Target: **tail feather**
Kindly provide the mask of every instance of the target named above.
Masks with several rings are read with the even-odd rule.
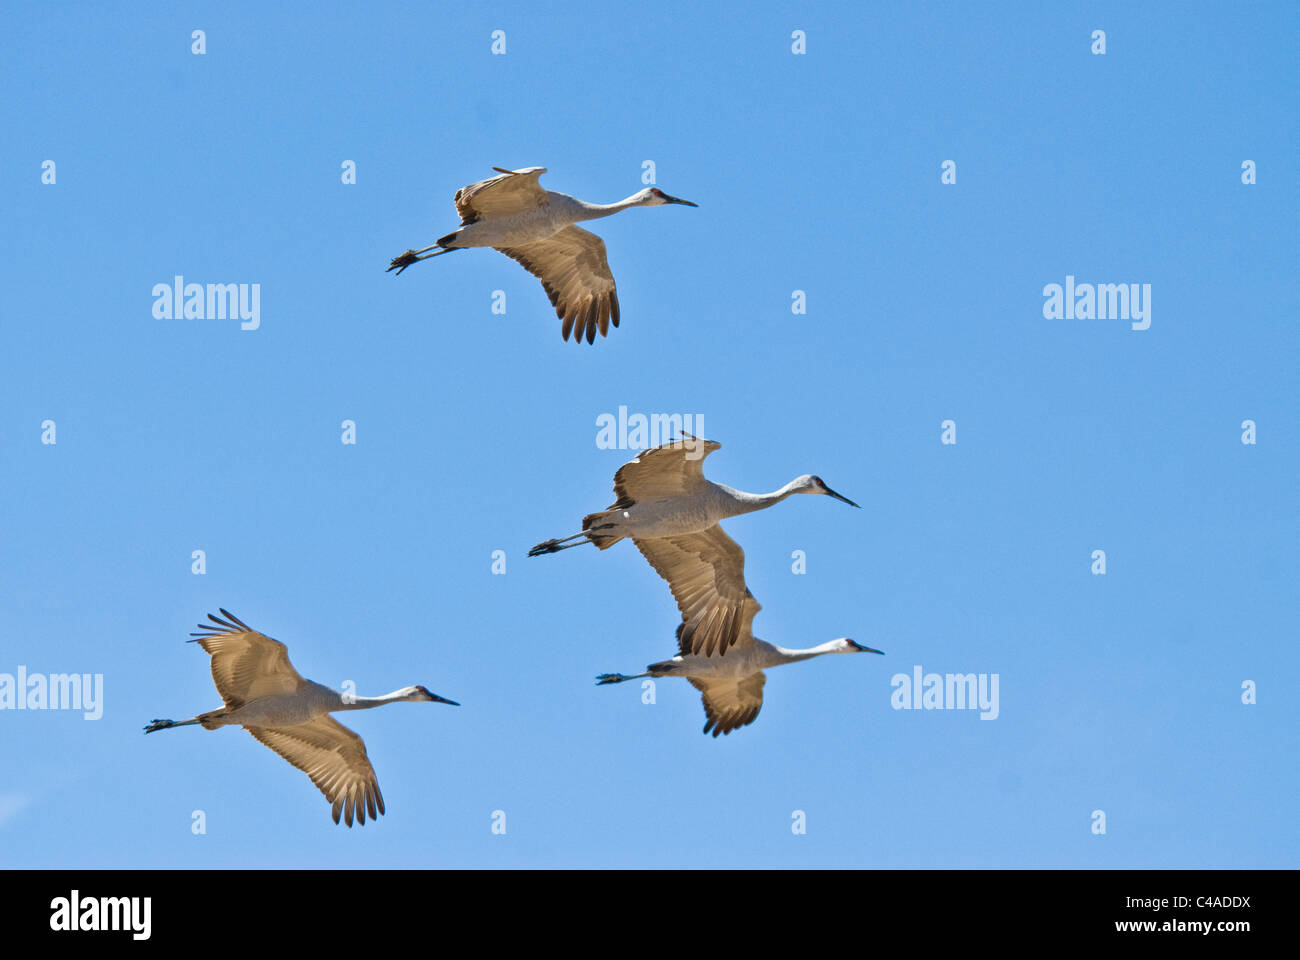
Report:
[[[582,529],[592,543],[600,550],[607,549],[623,539],[623,535],[616,533],[600,533],[594,532],[604,526],[615,513],[615,511],[604,511],[584,516],[582,523]]]

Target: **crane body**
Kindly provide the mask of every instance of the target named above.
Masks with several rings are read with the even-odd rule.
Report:
[[[679,654],[671,659],[649,665],[642,674],[602,674],[597,677],[597,685],[615,684],[639,678],[683,677],[700,691],[707,719],[703,732],[716,737],[753,722],[761,709],[766,669],[830,654],[871,653],[882,654],[880,650],[864,646],[848,638],[840,638],[808,649],[787,649],[753,637],[752,620],[761,607],[750,592],[746,591],[739,638],[727,654],[700,655],[692,652],[685,636],[686,623],[679,625],[677,631]]]
[[[613,204],[590,203],[566,194],[543,190],[538,182],[543,166],[512,170],[494,168],[500,175],[458,189],[454,201],[462,225],[421,250],[410,249],[392,260],[387,270],[400,274],[412,264],[459,249],[489,246],[515,260],[540,280],[562,324],[563,340],[576,330],[575,342],[593,342],[597,331],[606,337],[610,323],[619,326],[620,312],[614,279],[608,264],[604,241],[574,224],[604,217],[635,207],[673,204],[697,206],[651,186]]]
[[[307,774],[331,803],[333,821],[338,824],[341,814],[350,828],[356,819],[364,825],[368,811],[372,820],[384,812],[384,802],[362,738],[332,718],[332,712],[373,708],[397,702],[436,702],[458,705],[419,686],[407,687],[379,697],[360,697],[342,693],[302,677],[289,662],[285,645],[252,629],[223,608],[221,618],[209,614],[210,624],[200,624],[194,640],[211,656],[212,677],[225,706],[182,721],[156,719],[144,728],[145,734],[181,726],[200,725],[209,730],[236,724]]]
[[[804,474],[771,493],[753,494],[710,481],[703,477],[702,461],[721,444],[685,435],[698,443],[689,445],[680,440],[649,449],[616,471],[614,487],[618,499],[606,510],[585,516],[580,533],[539,543],[529,551],[529,557],[553,553],[590,543],[603,551],[627,537],[668,584],[685,619],[682,638],[693,654],[725,653],[739,638],[744,597],[744,551],[721,529],[720,520],[768,508],[798,493],[827,495],[856,507],[856,503],[830,489],[819,477]]]

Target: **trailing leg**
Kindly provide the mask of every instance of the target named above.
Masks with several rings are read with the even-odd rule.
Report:
[[[597,676],[596,681],[597,685],[602,685],[620,683],[629,680],[652,676],[648,673],[644,673],[635,675],[624,675],[623,674],[602,674]]]
[[[199,724],[203,721],[197,717],[183,721],[174,721],[166,719],[155,719],[143,729],[146,734],[165,729],[187,725]]]
[[[391,261],[388,271],[396,269],[398,275],[413,263],[428,259],[460,248],[439,248],[439,244],[435,244],[418,251],[408,250]],[[430,250],[436,250],[432,253],[425,253]]]

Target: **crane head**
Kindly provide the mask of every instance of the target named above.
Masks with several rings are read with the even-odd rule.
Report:
[[[794,480],[792,492],[799,493],[826,495],[846,503],[854,507],[859,507],[858,504],[829,488],[820,477],[813,475],[804,475]]]
[[[656,188],[652,187],[642,191],[640,203],[647,206],[671,204],[677,204],[698,207],[696,203],[671,196]]]
[[[843,649],[839,652],[848,653],[857,653],[864,652],[884,655],[882,651],[859,644],[848,638],[841,638],[837,642],[843,645]]]
[[[436,702],[459,706],[460,704],[456,702],[442,697],[430,691],[422,685],[419,685],[408,688],[408,699],[414,702]]]

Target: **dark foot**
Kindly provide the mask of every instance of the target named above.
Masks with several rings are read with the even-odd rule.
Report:
[[[632,678],[619,674],[602,674],[597,676],[596,681],[597,685],[602,685],[622,682]]]
[[[165,719],[156,719],[144,728],[145,734],[168,728],[174,725],[173,721]]]
[[[413,250],[408,250],[392,260],[390,266],[386,272],[396,269],[399,276],[405,268],[418,261],[419,259]]]

